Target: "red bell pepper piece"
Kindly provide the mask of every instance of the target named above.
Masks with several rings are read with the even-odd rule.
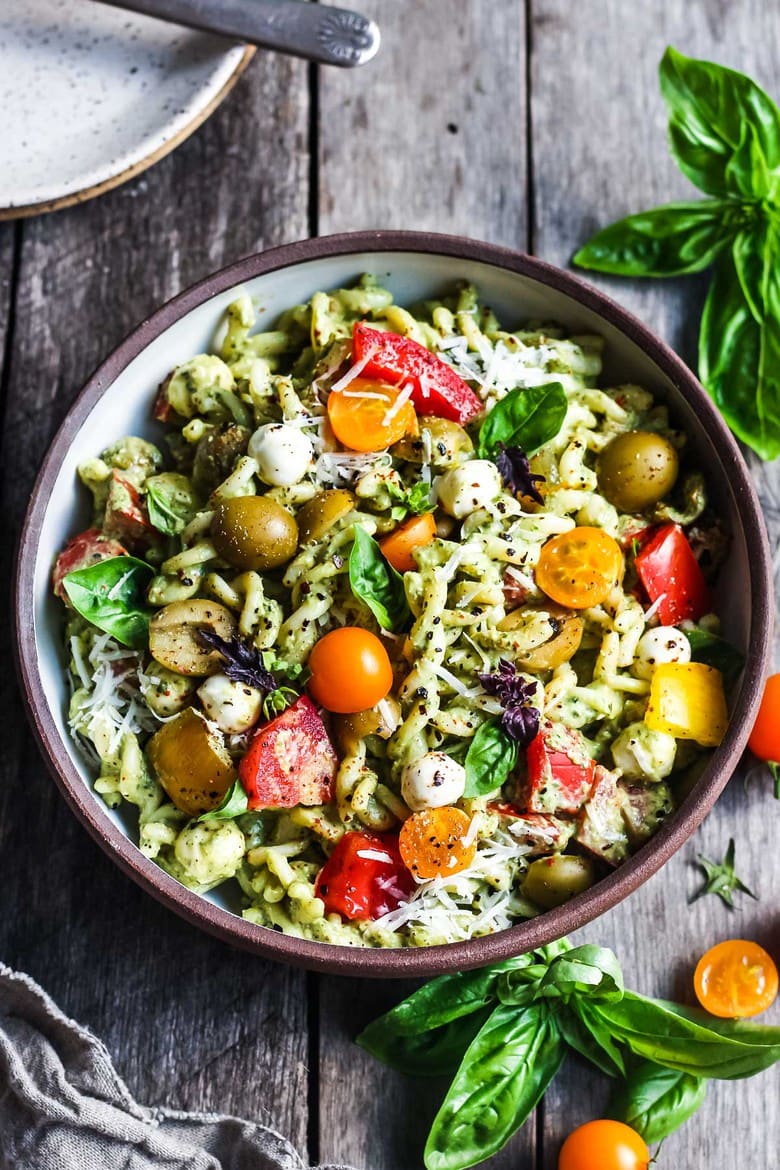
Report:
[[[127,554],[127,549],[117,541],[109,538],[96,528],[91,528],[77,535],[69,542],[58,556],[53,569],[52,580],[54,594],[70,605],[62,583],[65,576],[74,571],[88,567],[103,560]]]
[[[401,859],[397,835],[392,833],[376,834],[360,832],[348,832],[340,840],[316,879],[316,894],[324,901],[327,913],[337,913],[349,920],[375,920],[409,901],[415,887],[414,878]]]
[[[256,732],[245,755],[239,763],[239,777],[248,797],[248,807],[253,810],[272,807],[285,808],[298,805],[315,806],[329,802],[338,765],[338,759],[321,718],[309,698],[303,695],[286,710]]]
[[[363,369],[364,376],[393,384],[408,383],[412,386],[411,401],[419,414],[435,415],[463,425],[484,410],[482,402],[453,368],[413,339],[382,330],[373,329],[364,323],[356,322],[353,331],[353,359],[356,363],[368,359]]]
[[[133,550],[142,552],[160,541],[161,536],[151,523],[146,506],[139,491],[132,482],[117,470],[113,470],[109,485],[104,518],[104,529],[107,535],[115,537],[124,542]]]
[[[552,814],[578,812],[590,795],[594,779],[595,763],[587,750],[584,739],[576,730],[545,721],[527,749],[528,784],[529,788],[528,809],[533,812]]]
[[[659,527],[643,545],[635,560],[638,575],[652,603],[658,602],[657,614],[662,625],[675,625],[686,619],[696,621],[712,609],[712,598],[699,565],[684,532],[679,524],[669,523]]]

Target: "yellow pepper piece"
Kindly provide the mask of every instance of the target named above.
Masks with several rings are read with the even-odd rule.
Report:
[[[701,663],[666,663],[658,665],[652,675],[650,699],[645,714],[645,723],[652,730],[665,732],[679,739],[690,739],[707,748],[720,745],[727,727],[728,715],[721,671]]]

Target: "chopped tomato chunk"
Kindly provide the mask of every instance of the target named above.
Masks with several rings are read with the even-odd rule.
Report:
[[[127,554],[127,549],[117,541],[106,536],[97,528],[91,528],[74,537],[58,556],[53,569],[52,580],[54,594],[70,605],[62,583],[65,576],[74,571],[88,567],[103,560]]]
[[[683,530],[679,524],[668,523],[659,527],[642,546],[635,560],[638,575],[652,603],[658,603],[656,612],[662,625],[675,625],[686,619],[696,621],[712,609],[712,598],[699,565]]]
[[[290,808],[296,805],[317,806],[330,800],[338,763],[338,759],[321,718],[308,697],[302,696],[285,711],[255,733],[247,752],[239,764],[239,777],[248,797],[248,807],[253,810],[274,807]]]
[[[481,401],[452,367],[413,339],[382,330],[374,329],[362,322],[356,322],[353,332],[353,360],[357,362],[367,361],[362,372],[368,378],[380,379],[393,384],[411,383],[412,391],[411,400],[418,412],[428,415],[435,415],[463,424],[477,416],[484,409]]]
[[[117,470],[113,470],[108,492],[104,522],[105,532],[110,536],[125,542],[135,551],[142,551],[160,539],[159,534],[150,521],[147,509],[139,491],[132,482]]]
[[[349,920],[375,920],[409,901],[415,886],[414,879],[402,861],[396,834],[388,833],[376,834],[361,832],[348,832],[342,837],[317,877],[316,892],[325,904],[327,913],[337,913]]]
[[[593,785],[595,765],[587,750],[584,738],[575,730],[545,721],[527,749],[528,782],[529,786],[528,809],[533,812],[553,814],[578,812],[590,795]]]

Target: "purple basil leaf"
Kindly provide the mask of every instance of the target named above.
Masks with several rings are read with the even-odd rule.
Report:
[[[541,505],[544,501],[535,483],[545,481],[545,476],[536,474],[531,471],[528,458],[520,447],[506,446],[501,442],[495,458],[496,465],[506,487],[516,494],[527,496]]]
[[[277,690],[278,684],[272,672],[264,666],[261,651],[237,638],[227,640],[223,639],[213,631],[208,629],[200,629],[197,635],[201,642],[220,653],[224,660],[223,671],[231,680],[269,693]]]

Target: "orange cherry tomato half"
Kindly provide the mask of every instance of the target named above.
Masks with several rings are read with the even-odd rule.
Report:
[[[553,537],[544,544],[535,571],[536,584],[551,599],[569,608],[582,609],[601,604],[622,579],[624,568],[623,554],[618,543],[602,529],[594,527],[576,527],[570,531]]]
[[[749,748],[758,759],[769,762],[780,762],[780,674],[774,674],[767,679],[758,714],[748,742]]]
[[[731,939],[720,943],[708,950],[698,962],[694,976],[694,987],[697,998],[702,1007],[712,1015],[722,1018],[742,1018],[755,1016],[768,1008],[774,1001],[778,992],[778,970],[772,958],[761,946],[749,940]]]
[[[565,1141],[559,1155],[558,1170],[646,1170],[650,1162],[650,1154],[647,1144],[637,1132],[622,1122],[604,1119],[589,1122],[575,1129]]]
[[[333,712],[347,714],[355,713],[374,706],[388,694],[393,685],[393,671],[387,652],[381,640],[369,631],[356,627],[344,627],[329,632],[316,643],[309,656],[308,665],[311,672],[308,688],[311,695],[318,704]]]
[[[471,819],[464,811],[453,806],[442,806],[415,813],[404,822],[399,835],[399,847],[402,860],[415,877],[426,880],[439,876],[451,876],[466,868],[473,860],[476,850],[476,840],[467,842]]]
[[[379,541],[380,549],[389,563],[400,573],[415,570],[417,565],[413,555],[414,551],[431,543],[436,538],[436,524],[432,513],[426,513],[412,517],[403,523],[393,532]]]
[[[346,447],[357,452],[371,452],[385,449],[410,433],[417,434],[417,415],[405,388],[356,376],[344,389],[331,391],[326,402],[331,427],[336,437]]]

